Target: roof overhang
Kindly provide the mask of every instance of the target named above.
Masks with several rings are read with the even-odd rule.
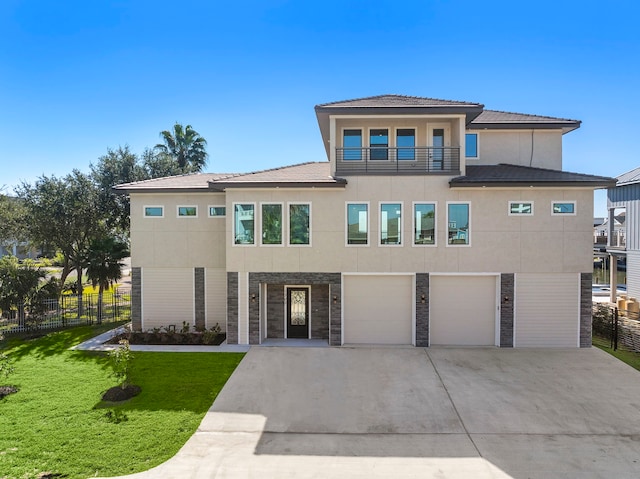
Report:
[[[347,185],[347,180],[342,178],[335,178],[335,181],[331,182],[324,181],[322,182],[295,182],[297,181],[284,182],[209,182],[209,191],[218,192],[223,192],[229,189],[264,189],[268,188],[283,189],[290,189],[294,188],[298,189],[302,188],[307,189],[311,188],[312,189],[321,188],[325,189],[330,188],[343,188]]]

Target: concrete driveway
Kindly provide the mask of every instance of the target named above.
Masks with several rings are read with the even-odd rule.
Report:
[[[390,348],[277,348],[255,347],[250,350],[220,394],[198,430],[175,457],[159,467],[130,478],[272,478],[415,477],[454,478],[640,478],[640,373],[597,349],[579,350],[438,349]]]

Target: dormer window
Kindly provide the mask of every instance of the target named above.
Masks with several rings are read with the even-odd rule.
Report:
[[[388,160],[388,149],[389,145],[388,136],[388,129],[370,129],[370,160]]]

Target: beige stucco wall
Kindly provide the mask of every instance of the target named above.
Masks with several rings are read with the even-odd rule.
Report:
[[[478,133],[479,145],[479,159],[467,159],[467,165],[480,164],[493,164],[504,163],[560,170],[562,169],[562,130],[534,130],[533,135],[533,158],[532,154],[532,130],[503,130],[499,131],[481,130],[468,130],[469,133]]]
[[[255,238],[259,238],[260,202],[282,202],[287,209],[287,202],[311,202],[312,246],[240,246],[232,244],[232,214],[227,214],[226,265],[227,271],[388,272],[590,272],[591,265],[593,201],[591,189],[545,189],[531,188],[509,189],[449,189],[448,177],[422,176],[371,177],[350,177],[346,189],[272,190],[230,190],[227,194],[227,211],[232,212],[232,202],[255,202],[257,214]],[[471,246],[447,246],[446,201],[471,201]],[[437,247],[412,246],[412,201],[436,202]],[[379,205],[381,201],[403,202],[403,246],[378,246],[379,220]],[[347,246],[345,235],[346,202],[369,201],[370,246]],[[534,201],[534,217],[508,216],[508,201]],[[551,215],[551,202],[556,200],[577,201],[577,215],[563,217]]]
[[[194,267],[225,268],[225,218],[208,218],[208,205],[225,205],[225,195],[220,193],[162,194],[145,194],[131,194],[131,244],[132,266],[160,268]],[[143,213],[144,206],[157,206],[164,206],[164,218],[144,218]],[[198,206],[198,217],[177,217],[177,205],[184,206]]]

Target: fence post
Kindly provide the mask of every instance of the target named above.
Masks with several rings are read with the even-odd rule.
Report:
[[[616,306],[614,313],[614,323],[613,346],[613,350],[617,352],[618,344],[618,321],[619,317],[618,313],[618,309]]]

